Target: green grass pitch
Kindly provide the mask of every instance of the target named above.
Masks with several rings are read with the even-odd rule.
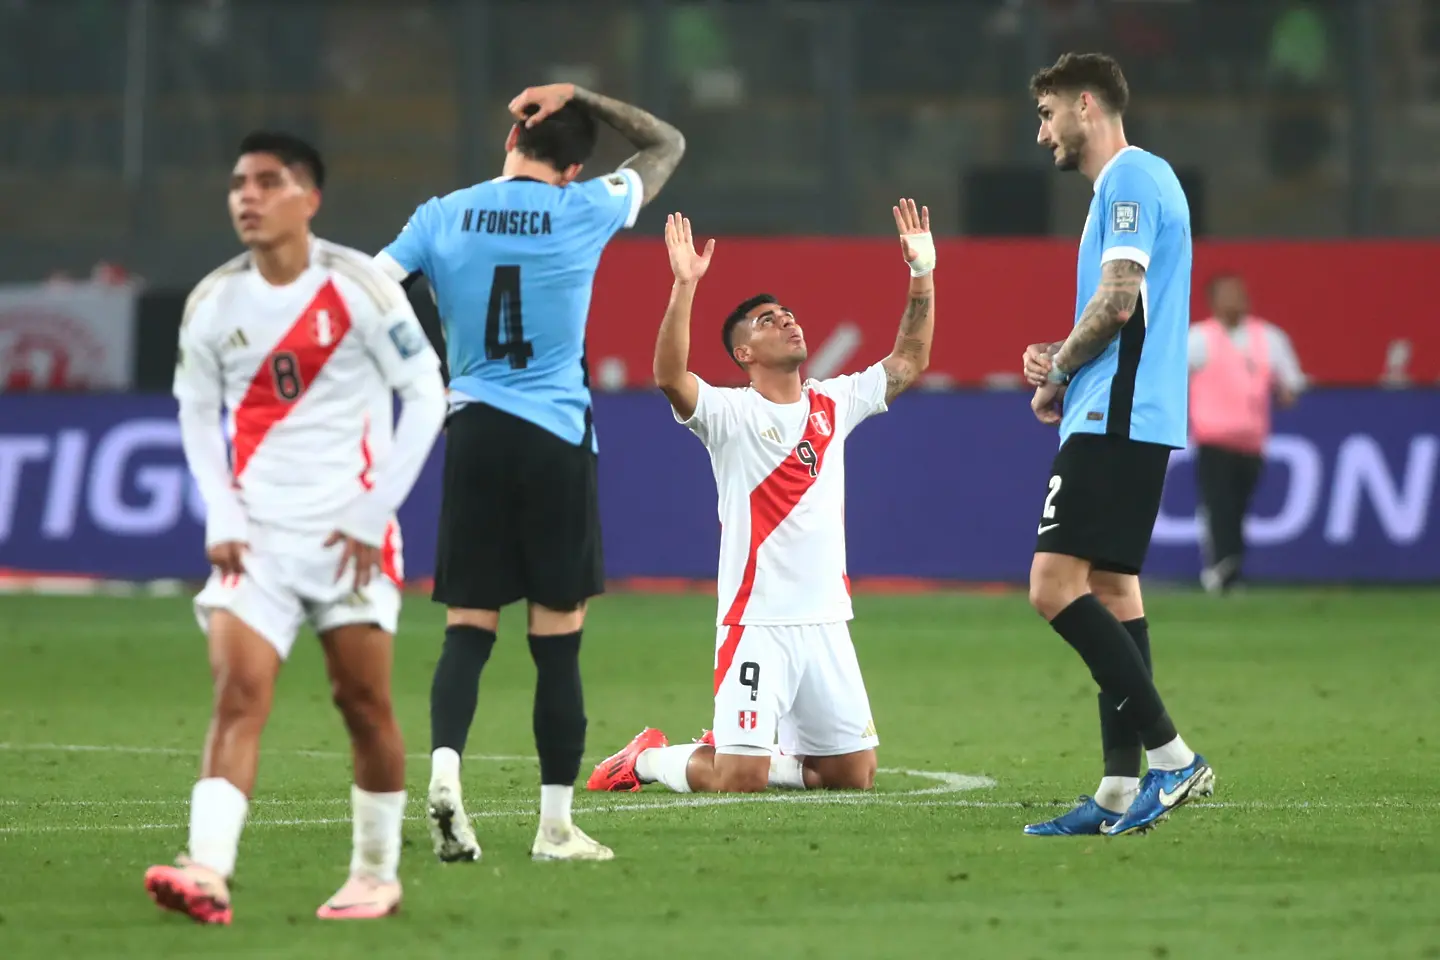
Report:
[[[481,864],[441,866],[430,856],[421,807],[428,771],[428,688],[443,621],[428,599],[410,597],[398,641],[394,693],[411,754],[402,913],[389,921],[323,924],[313,911],[343,881],[350,845],[346,743],[314,643],[302,638],[282,678],[234,885],[235,925],[211,930],[156,911],[141,890],[144,867],[179,852],[210,699],[205,652],[185,599],[0,597],[0,958],[339,957],[981,958],[1440,957],[1440,592],[1257,591],[1221,602],[1188,593],[1156,594],[1149,601],[1158,679],[1183,733],[1216,767],[1218,792],[1141,838],[1046,840],[1023,837],[1019,828],[1094,787],[1099,772],[1094,689],[1079,659],[1014,595],[859,596],[853,628],[881,736],[881,775],[874,795],[768,795],[759,799],[678,797],[654,786],[639,794],[577,796],[577,822],[618,852],[613,864],[531,864],[537,777],[529,722],[533,675],[517,610],[508,616],[484,683],[464,781],[486,854]],[[595,602],[584,643],[590,767],[648,723],[685,742],[709,723],[713,598],[615,594]]]

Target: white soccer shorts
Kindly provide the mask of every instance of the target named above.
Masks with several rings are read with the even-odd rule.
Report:
[[[223,608],[265,637],[284,660],[288,656],[300,628],[307,620],[317,634],[345,625],[373,623],[392,635],[396,631],[401,603],[399,582],[402,568],[398,525],[391,523],[382,546],[382,568],[372,572],[371,582],[358,592],[354,589],[353,564],[337,582],[336,575],[343,545],[323,546],[329,534],[297,533],[251,523],[248,530],[249,548],[243,555],[245,572],[236,579],[213,573],[194,601],[195,614],[202,630],[208,630],[210,613]]]
[[[753,753],[768,749],[778,741],[782,752],[794,756],[837,756],[876,748],[879,742],[856,653],[845,622],[811,625],[720,627],[717,636],[715,711],[712,728],[719,753]]]

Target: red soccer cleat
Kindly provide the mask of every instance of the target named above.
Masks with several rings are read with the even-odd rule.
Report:
[[[664,733],[657,729],[647,727],[640,732],[624,749],[598,764],[587,781],[586,788],[591,791],[608,792],[639,792],[643,786],[636,773],[636,762],[640,753],[646,750],[665,747],[670,744]]]
[[[692,742],[713,748],[715,747],[715,737],[712,729],[705,729],[702,733],[701,737]]]

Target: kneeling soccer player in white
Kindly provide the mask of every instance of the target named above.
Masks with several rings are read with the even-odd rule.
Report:
[[[597,766],[586,786],[595,791],[639,790],[646,782],[659,782],[678,792],[756,792],[768,787],[863,789],[873,787],[878,739],[847,622],[853,614],[845,563],[843,447],[849,432],[911,385],[928,365],[934,322],[934,248],[927,211],[904,199],[893,211],[910,274],[908,300],[892,354],[861,373],[824,380],[802,380],[799,370],[808,353],[796,316],[767,293],[742,302],[725,320],[722,338],[731,357],[749,376],[749,387],[718,390],[687,371],[691,309],[697,283],[708,269],[715,241],[696,254],[689,221],[676,213],[667,220],[666,239],[675,282],[657,342],[653,374],[679,421],[701,439],[713,460],[722,526],[713,727],[699,743],[671,747],[662,731],[647,727],[624,749]]]
[[[207,924],[232,921],[229,884],[255,778],[260,742],[280,667],[306,620],[321,638],[334,697],[350,734],[354,766],[354,846],[347,883],[317,911],[322,919],[371,918],[395,913],[402,895],[397,875],[405,804],[404,748],[390,699],[392,643],[400,605],[401,557],[395,514],[416,480],[445,418],[445,403],[438,362],[402,289],[364,254],[317,239],[309,233],[323,183],[323,163],[313,147],[285,134],[256,133],[243,140],[229,188],[229,212],[248,252],[209,275],[190,294],[182,324],[175,387],[185,455],[207,506],[206,550],[215,572],[195,601],[197,617],[208,636],[215,699],[200,775],[191,797],[188,856],[146,872],[146,890],[159,905]],[[222,406],[228,411],[229,456],[218,422]],[[394,391],[402,397],[403,409],[392,429]]]

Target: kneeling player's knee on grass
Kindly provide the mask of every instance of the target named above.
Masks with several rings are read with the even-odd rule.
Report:
[[[805,761],[806,769],[819,776],[819,786],[826,789],[845,790],[873,790],[877,769],[877,760],[873,751],[866,751],[862,753],[831,757],[810,758]],[[808,776],[806,786],[813,786]]]
[[[715,771],[717,792],[730,793],[747,793],[762,792],[767,789],[769,777],[769,757],[762,758],[727,755],[716,755]]]

